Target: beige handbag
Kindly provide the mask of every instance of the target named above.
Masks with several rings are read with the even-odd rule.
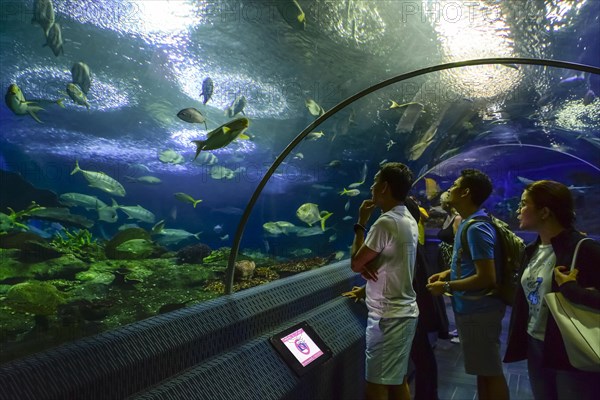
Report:
[[[559,292],[545,294],[545,301],[560,330],[570,363],[575,368],[585,371],[600,372],[600,310],[594,309],[580,305],[574,304],[568,300]],[[579,248],[582,242],[586,240],[592,240],[589,238],[584,238],[577,243],[570,270],[574,268]]]

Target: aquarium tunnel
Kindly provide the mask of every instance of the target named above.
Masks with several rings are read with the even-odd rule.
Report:
[[[535,180],[550,179],[567,184],[576,205],[576,227],[597,240],[600,236],[600,99],[599,3],[590,0],[501,2],[486,0],[471,3],[394,0],[384,2],[300,0],[172,1],[104,0],[93,3],[61,0],[0,1],[0,61],[5,102],[0,108],[0,399],[355,399],[364,391],[365,304],[340,296],[365,281],[350,269],[350,247],[360,204],[369,197],[373,176],[386,161],[402,162],[411,168],[415,178],[411,194],[430,215],[424,224],[426,258],[433,273],[438,267],[438,232],[446,216],[439,199],[465,168],[477,168],[490,175],[495,190],[483,206],[528,242],[536,235],[519,229],[517,210],[524,187]],[[325,354],[304,370],[275,344],[301,328]],[[531,398],[529,394],[511,393],[513,398]]]

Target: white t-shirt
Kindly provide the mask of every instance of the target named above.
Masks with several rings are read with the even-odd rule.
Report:
[[[556,263],[556,257],[551,244],[543,245],[540,244],[532,256],[521,278],[521,282],[529,307],[529,315],[527,331],[529,335],[539,340],[544,340],[547,320],[549,311],[544,299],[544,295],[552,290],[553,269]]]
[[[365,245],[372,250],[380,254],[371,262],[377,267],[378,277],[377,281],[368,280],[366,287],[366,302],[370,316],[382,318],[417,317],[419,313],[416,301],[416,294],[412,285],[415,265],[418,239],[418,228],[417,223],[405,206],[400,205],[381,215],[371,227],[365,240]]]

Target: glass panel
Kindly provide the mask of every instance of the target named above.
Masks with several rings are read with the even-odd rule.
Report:
[[[233,238],[245,208],[264,174],[287,145],[320,114],[361,90],[401,73],[473,57],[529,57],[559,59],[600,66],[597,30],[598,1],[482,2],[477,3],[386,1],[292,1],[276,4],[266,1],[98,1],[92,2],[48,1],[4,1],[0,9],[0,52],[6,103],[0,109],[0,363],[80,338],[221,296]],[[514,201],[527,180],[554,178],[570,186],[577,203],[579,228],[593,234],[600,231],[594,208],[598,203],[600,123],[599,77],[570,70],[522,65],[483,65],[432,73],[401,82],[367,95],[332,116],[295,147],[267,183],[251,213],[241,242],[234,291],[255,286],[349,257],[352,229],[360,202],[368,197],[373,176],[383,160],[406,162],[415,173],[414,195],[427,207],[437,207],[440,195],[463,167],[478,167],[491,174],[497,188],[487,207],[514,225]]]

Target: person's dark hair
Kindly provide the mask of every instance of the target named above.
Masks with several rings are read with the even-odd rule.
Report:
[[[484,173],[475,169],[465,169],[461,171],[461,188],[469,188],[470,190],[471,198],[474,204],[478,207],[489,197],[493,189],[492,183],[489,177]]]
[[[387,182],[389,184],[392,196],[397,200],[404,201],[413,183],[413,175],[410,169],[405,164],[394,162],[387,162],[380,169],[379,174],[381,181]]]
[[[549,180],[541,180],[529,184],[525,189],[534,204],[536,208],[540,209],[546,207],[549,209],[558,221],[565,229],[573,226],[575,220],[574,203],[571,193],[566,185],[558,182]]]

